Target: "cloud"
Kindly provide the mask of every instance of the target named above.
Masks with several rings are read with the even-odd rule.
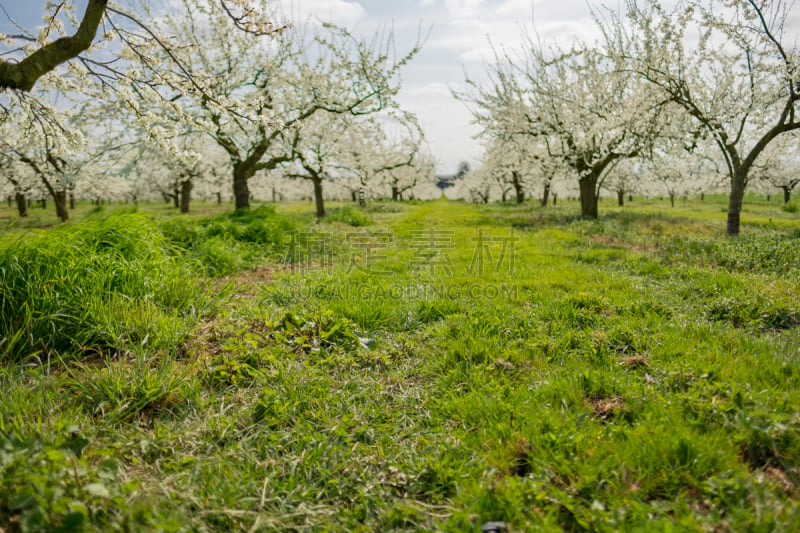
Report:
[[[476,20],[460,19],[453,21],[441,31],[435,34],[433,38],[427,43],[429,47],[453,50],[461,50],[473,48],[486,43],[486,37],[490,32],[490,27]]]
[[[487,0],[444,0],[445,5],[450,12],[456,14],[467,15],[475,12]]]
[[[530,18],[534,12],[534,4],[539,2],[534,2],[530,0],[507,0],[497,8],[497,13],[502,15],[509,16],[526,17]]]
[[[557,20],[542,24],[537,26],[538,36],[546,43],[555,43],[562,46],[568,46],[572,44],[577,40],[590,43],[598,39],[602,34],[592,19],[588,17],[570,20]]]
[[[363,19],[366,15],[366,10],[358,1],[348,0],[302,0],[298,2],[290,0],[281,0],[276,3],[280,11],[287,14],[294,21],[305,21],[311,19],[317,19],[342,25],[351,26]]]
[[[434,82],[423,86],[412,89],[407,89],[405,92],[406,95],[414,97],[429,97],[436,96],[449,98],[451,95],[450,85],[440,82]]]
[[[494,50],[489,46],[485,46],[472,49],[462,53],[458,57],[461,62],[466,63],[481,63],[481,64],[493,61],[495,56]]]

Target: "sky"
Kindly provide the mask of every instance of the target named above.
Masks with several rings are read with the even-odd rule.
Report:
[[[454,174],[460,161],[478,162],[483,149],[480,141],[476,137],[480,129],[471,123],[471,115],[465,104],[452,96],[452,90],[461,91],[465,86],[465,76],[480,79],[492,57],[492,45],[514,48],[521,42],[521,32],[535,30],[543,38],[568,42],[576,38],[590,40],[597,33],[586,0],[291,0],[290,17],[304,19],[308,14],[346,25],[359,34],[371,35],[378,28],[393,28],[398,53],[409,50],[421,33],[427,36],[420,53],[402,72],[402,89],[399,95],[401,105],[418,116],[424,130],[429,147],[438,162],[438,173]],[[43,19],[45,0],[0,0],[0,6],[32,34]],[[87,0],[77,0],[76,10],[81,14]],[[274,0],[287,6],[290,0]],[[4,23],[7,18],[0,13],[0,18]],[[0,27],[0,31],[8,31],[7,27]]]

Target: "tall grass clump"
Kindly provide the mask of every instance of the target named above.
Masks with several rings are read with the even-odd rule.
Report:
[[[328,222],[340,222],[355,227],[361,227],[370,225],[373,222],[371,217],[362,209],[354,206],[349,205],[346,206],[328,209],[328,210],[325,220]]]
[[[42,361],[53,356],[73,355],[85,352],[102,353],[133,345],[166,348],[181,342],[192,326],[198,303],[202,301],[203,288],[193,263],[185,261],[152,222],[137,214],[117,214],[100,218],[90,218],[76,226],[65,226],[42,232],[24,234],[0,243],[0,362],[20,362],[35,357]]]
[[[162,222],[159,226],[166,238],[186,251],[203,265],[207,274],[213,276],[227,275],[260,263],[264,258],[281,251],[287,234],[296,228],[295,223],[287,217],[277,214],[273,206],[264,206],[251,210],[241,210],[200,219],[176,218]]]

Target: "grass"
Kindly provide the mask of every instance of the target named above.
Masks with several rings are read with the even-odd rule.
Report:
[[[25,362],[31,358],[49,361],[54,357],[90,352],[101,353],[112,347],[120,349],[129,343],[173,350],[188,334],[192,326],[191,316],[204,305],[201,282],[191,265],[172,254],[167,240],[153,225],[137,215],[118,215],[100,219],[91,219],[79,225],[61,227],[52,231],[12,237],[0,251],[0,282],[2,289],[0,296],[0,333],[4,341],[0,347],[0,362]]]
[[[477,531],[487,521],[506,521],[511,531],[608,530],[797,530],[800,525],[800,417],[800,232],[800,218],[774,204],[754,206],[742,239],[724,239],[724,203],[708,197],[673,213],[666,203],[608,209],[599,222],[579,220],[570,209],[435,202],[337,209],[331,219],[317,224],[304,207],[162,219],[135,213],[101,217],[39,233],[8,237],[1,254],[5,296],[3,363],[0,375],[0,527],[8,531],[68,530]],[[37,314],[9,320],[28,301]],[[76,295],[81,290],[96,297],[88,311]],[[43,323],[22,336],[15,324],[36,322]],[[41,343],[52,357],[43,365]]]

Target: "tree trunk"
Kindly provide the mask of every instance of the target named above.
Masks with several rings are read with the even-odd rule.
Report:
[[[69,213],[67,201],[67,190],[62,190],[60,191],[55,191],[53,197],[54,195],[54,201],[56,208],[56,213],[63,223],[69,219]]]
[[[628,201],[629,203],[633,201],[633,196],[634,195],[630,194],[628,196]]]
[[[46,209],[47,207],[47,202],[46,198],[41,198],[40,203],[40,208],[42,209]]]
[[[525,198],[525,194],[524,190],[523,185],[520,178],[519,172],[513,170],[512,175],[512,184],[515,190],[516,202],[518,204],[524,203]]]
[[[316,208],[316,215],[319,219],[325,217],[325,211],[323,193],[322,179],[312,179],[313,183],[314,191],[314,196]]]
[[[358,194],[359,207],[365,207],[366,205],[365,194],[365,190],[363,187],[359,189]]]
[[[557,193],[554,193],[553,196],[553,206],[556,206],[557,202]]]
[[[74,210],[76,201],[75,200],[75,196],[73,192],[70,192],[69,195],[69,205],[71,210]],[[134,196],[134,200],[135,202],[135,198]]]
[[[701,192],[701,201],[705,201],[704,200],[705,195],[704,192]]]
[[[545,208],[548,204],[551,187],[551,183],[548,181],[545,182],[541,201],[541,206]]]
[[[18,211],[20,217],[26,217],[28,213],[27,214],[27,210],[28,204],[26,200],[25,194],[18,192],[15,194],[15,198]]]
[[[355,190],[351,190],[351,200],[354,202],[358,201],[357,200],[357,191]]]
[[[624,191],[620,191],[617,191],[618,202],[618,206],[623,207],[624,205]]]
[[[596,173],[592,172],[580,179],[579,184],[580,190],[581,216],[598,219],[598,198],[596,185],[599,177]]]
[[[507,199],[507,195],[508,191],[507,189],[502,189],[501,196],[501,202],[504,203],[505,203]]]
[[[181,201],[180,197],[181,195],[180,188],[176,185],[173,189],[172,199],[173,201],[173,206],[178,210],[181,206]]]
[[[727,222],[727,234],[731,236],[740,234],[740,224],[741,212],[743,204],[743,199],[745,191],[745,176],[740,172],[736,172],[733,177],[731,188],[731,193],[729,198],[729,202]]]
[[[32,201],[29,197],[26,201],[27,205],[27,207],[29,210],[32,206]]]
[[[8,195],[10,196],[7,197],[8,207],[11,208],[13,204],[13,200],[12,196]]]
[[[217,192],[216,195],[217,200],[217,204],[220,205],[222,204],[222,199],[221,192]]]
[[[191,197],[191,191],[193,187],[191,180],[188,180],[181,182],[180,197],[180,213],[187,213],[189,212]]]
[[[669,196],[671,207],[673,207],[674,209],[675,203],[675,195],[672,193],[670,193]]]
[[[783,188],[782,186],[784,199],[784,204],[788,204],[791,200],[791,190],[788,186],[784,186]]]
[[[250,193],[248,185],[248,180],[253,174],[253,172],[249,172],[239,164],[234,167],[233,178],[233,190],[235,205],[235,209],[246,209],[250,207]]]
[[[392,201],[399,201],[400,199],[400,194],[399,189],[397,185],[392,185],[391,191],[392,197]]]

